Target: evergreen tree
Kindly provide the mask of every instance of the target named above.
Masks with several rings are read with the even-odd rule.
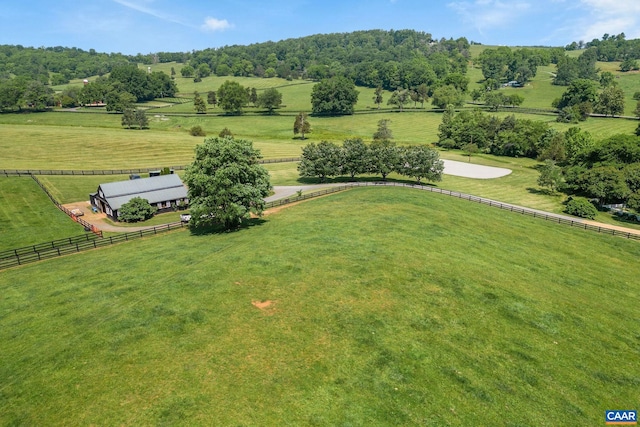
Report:
[[[194,92],[194,107],[195,111],[199,114],[203,114],[207,112],[207,108],[206,104],[198,92],[196,92],[198,91]]]

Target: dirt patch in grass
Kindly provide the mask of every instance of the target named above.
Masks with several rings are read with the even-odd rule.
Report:
[[[266,314],[270,315],[274,314],[276,301],[270,300],[259,301],[254,299],[251,303],[252,305],[260,310]]]

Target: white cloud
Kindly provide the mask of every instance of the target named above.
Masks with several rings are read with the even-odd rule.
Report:
[[[448,6],[457,12],[462,18],[463,22],[473,26],[481,33],[487,29],[507,26],[513,22],[530,8],[530,4],[526,1],[519,1],[505,2],[498,0],[476,0],[473,2],[466,1],[449,3]]]
[[[616,35],[624,32],[628,39],[640,37],[640,3],[636,0],[579,0],[583,8],[588,12],[588,16],[581,22],[581,26],[576,29],[577,39],[581,39],[589,41],[595,38],[600,38],[606,33],[612,35]]]
[[[221,20],[211,17],[207,17],[204,23],[201,28],[205,31],[215,32],[216,31],[223,31],[229,29],[233,27],[233,25],[229,23],[226,19]]]
[[[152,16],[158,19],[169,22],[180,24],[181,25],[190,26],[184,22],[173,16],[153,9],[145,5],[139,3],[144,3],[149,4],[153,2],[148,0],[147,1],[137,2],[129,0],[113,0],[114,2],[119,4],[125,7],[147,15]]]

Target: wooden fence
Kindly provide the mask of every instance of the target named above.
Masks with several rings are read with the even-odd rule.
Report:
[[[425,185],[390,182],[363,182],[342,185],[266,203],[265,207],[270,208],[284,205],[325,195],[360,187],[378,187],[383,186],[402,187],[427,191],[474,202],[524,215],[590,231],[636,240],[640,240],[640,230],[636,233],[622,231],[607,227],[588,224],[582,220],[513,205],[467,194]],[[169,224],[103,238],[71,238],[18,249],[0,252],[0,269],[12,267],[41,260],[97,248],[156,234],[167,231],[185,227],[186,223],[176,222]]]
[[[493,207],[524,215],[557,223],[609,235],[622,237],[627,239],[640,240],[640,230],[636,233],[618,230],[604,226],[598,226],[589,224],[578,218],[574,219],[567,216],[540,211],[467,194],[434,187],[427,185],[412,184],[393,182],[371,182],[353,183],[332,187],[319,191],[274,201],[266,204],[267,208],[285,205],[291,203],[341,191],[357,187],[382,186],[388,186],[409,188],[432,192],[487,205]]]
[[[41,182],[35,175],[30,175],[33,180],[37,183],[58,209],[59,209],[70,217],[73,221],[83,225],[86,231],[90,231],[102,238],[102,232],[98,228],[84,220],[75,214],[65,207],[61,205],[49,191]]]
[[[111,245],[117,243],[136,239],[176,229],[185,227],[185,224],[181,222],[175,222],[138,231],[134,231],[107,237],[89,239],[85,240],[80,239],[76,239],[68,244],[64,244],[56,245],[52,242],[25,248],[7,251],[0,253],[0,269],[4,269],[42,260]],[[67,240],[63,239],[60,242]]]
[[[143,173],[147,173],[151,171],[161,170],[164,168],[146,168],[124,169],[100,170],[61,170],[39,169],[24,169],[20,170],[6,169],[0,170],[0,175],[9,176],[57,175],[76,176],[109,175],[126,175]],[[296,162],[300,161],[300,157],[292,157],[291,158],[261,159],[257,162],[261,164],[283,163]],[[178,170],[183,170],[187,167],[183,165],[177,166],[170,166],[169,169]]]

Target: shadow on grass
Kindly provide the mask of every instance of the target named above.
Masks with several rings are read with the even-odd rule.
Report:
[[[268,221],[261,218],[251,218],[247,220],[244,220],[239,226],[229,229],[225,228],[220,224],[216,224],[208,226],[196,227],[189,227],[191,235],[196,236],[204,236],[218,234],[222,234],[241,231],[247,229],[262,225]]]
[[[614,221],[625,225],[634,226],[631,228],[636,228],[636,229],[640,228],[640,223],[634,220],[623,217],[616,215],[611,215]]]
[[[562,194],[563,193],[558,192],[548,189],[535,188],[531,187],[527,187],[526,189],[529,193],[538,195],[555,196]]]

